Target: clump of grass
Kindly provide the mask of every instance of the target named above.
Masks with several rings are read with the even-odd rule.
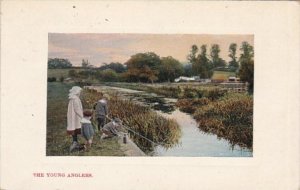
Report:
[[[150,92],[167,97],[174,98],[179,98],[181,93],[182,93],[182,91],[180,87],[164,86],[158,87],[148,86],[148,87],[147,91]]]
[[[174,120],[165,118],[152,111],[148,108],[143,106],[131,103],[130,101],[118,99],[119,98],[115,97],[110,101],[110,107],[119,108],[111,110],[112,115],[122,119],[123,121],[135,131],[157,143],[161,144],[167,148],[173,145],[178,143],[181,133],[180,129],[178,125]],[[151,143],[143,138],[139,138],[138,136],[134,136],[134,139],[141,148],[145,150],[151,149]]]
[[[181,133],[179,126],[174,120],[165,118],[159,115],[147,107],[133,103],[128,100],[123,100],[119,98],[116,94],[112,94],[108,103],[109,111],[111,117],[117,117],[121,119],[125,124],[133,130],[159,144],[167,148],[172,146],[178,143]],[[90,107],[102,97],[102,93],[94,90],[89,89],[85,89],[83,93],[83,103],[84,107]],[[153,147],[150,142],[140,137],[129,131],[137,145],[144,151],[151,151]]]
[[[176,103],[175,105],[178,107],[179,107],[180,111],[181,111],[192,114],[197,110],[195,109],[199,109],[199,107],[201,107],[205,105],[208,105],[211,101],[207,98],[199,98],[191,99],[193,98],[189,98],[187,99],[179,99]]]
[[[197,109],[194,114],[194,118],[199,122],[199,126],[203,131],[212,133],[216,134],[220,137],[227,139],[233,144],[238,144],[245,147],[252,148],[253,133],[253,99],[251,96],[244,94],[229,94],[219,100]]]

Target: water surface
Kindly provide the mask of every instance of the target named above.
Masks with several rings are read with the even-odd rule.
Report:
[[[252,151],[246,148],[243,148],[237,145],[233,146],[230,142],[222,138],[218,138],[217,135],[205,133],[199,129],[196,120],[190,115],[180,111],[175,106],[176,99],[165,98],[154,93],[149,93],[141,91],[134,90],[116,87],[103,86],[95,87],[102,91],[113,92],[117,92],[119,96],[123,98],[128,99],[137,103],[145,105],[150,107],[162,116],[176,120],[179,125],[182,135],[180,141],[180,143],[167,149],[162,146],[156,146],[153,151],[149,153],[149,155],[158,156],[194,156],[217,157],[252,157]]]

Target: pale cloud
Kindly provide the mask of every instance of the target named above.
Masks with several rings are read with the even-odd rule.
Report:
[[[124,63],[133,55],[137,53],[148,52],[154,52],[162,57],[171,56],[183,62],[187,62],[186,58],[192,45],[195,44],[199,47],[205,43],[208,47],[208,54],[211,45],[215,43],[220,45],[221,50],[220,55],[222,58],[228,61],[228,50],[230,43],[236,43],[239,47],[243,41],[248,41],[252,46],[254,39],[253,35],[202,35],[164,34],[59,34],[55,33],[53,34],[49,34],[49,57],[52,58],[57,57],[69,59],[73,65],[80,65],[82,59],[88,59],[90,63],[96,66],[100,66],[102,63],[119,62]]]

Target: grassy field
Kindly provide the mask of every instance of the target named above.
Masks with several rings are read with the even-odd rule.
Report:
[[[47,72],[48,77],[56,77],[58,79],[61,77],[67,78],[69,77],[68,74],[70,70],[74,70],[78,71],[76,72],[81,71],[85,69],[77,68],[69,68],[65,69],[48,69],[48,74]]]
[[[66,84],[58,82],[54,82],[52,83],[48,83],[47,111],[47,143],[46,152],[47,156],[125,156],[119,145],[116,138],[108,139],[101,141],[100,140],[99,136],[95,135],[93,144],[91,150],[88,152],[83,151],[70,153],[69,148],[72,138],[66,134],[67,116],[68,96],[68,92],[72,85],[73,84]],[[80,135],[79,142],[84,144],[84,140]]]
[[[231,76],[234,77],[236,76],[235,72],[219,71],[214,71],[212,78],[212,80],[227,80],[229,76],[230,78]]]

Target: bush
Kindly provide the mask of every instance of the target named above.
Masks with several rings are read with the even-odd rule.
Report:
[[[63,82],[64,81],[64,77],[62,75],[59,79],[60,82]]]
[[[182,98],[198,98],[198,94],[196,89],[187,87],[185,88],[184,89]]]
[[[56,77],[48,77],[47,81],[50,82],[56,82]]]
[[[226,92],[228,91],[217,88],[213,88],[208,90],[207,89],[204,93],[203,91],[203,96],[204,96],[208,98],[213,101],[218,99],[222,97],[226,94]]]

